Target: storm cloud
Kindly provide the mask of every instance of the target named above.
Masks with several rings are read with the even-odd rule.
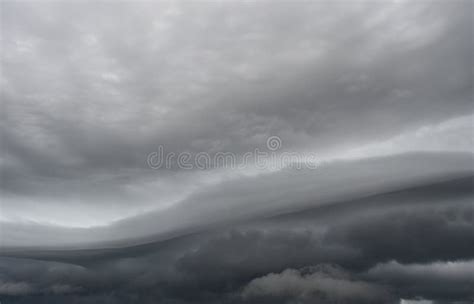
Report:
[[[469,1],[406,1],[192,2],[188,1],[126,2],[45,2],[1,1],[0,216],[0,301],[7,303],[342,303],[423,303],[469,303],[473,301],[474,218],[473,105],[473,3]],[[148,161],[161,147],[166,155],[213,156],[223,153],[244,166],[180,167],[175,158],[170,166],[152,167]],[[271,167],[271,157],[282,157],[287,152],[301,157],[279,168]],[[246,158],[247,153],[267,152],[267,166],[261,167]],[[276,148],[268,144],[269,138],[278,139]],[[312,167],[298,168],[307,161]]]
[[[472,178],[468,178],[379,195],[348,202],[311,208],[301,211],[214,229],[141,245],[111,249],[64,250],[4,249],[1,267],[5,286],[29,286],[22,297],[13,298],[12,292],[2,292],[9,299],[28,302],[33,299],[52,303],[77,300],[86,304],[108,300],[117,303],[128,303],[131,299],[145,303],[162,302],[205,303],[287,303],[319,300],[325,303],[365,303],[396,302],[401,298],[422,298],[440,301],[468,301],[472,299],[471,260],[474,253],[474,230]],[[53,286],[69,286],[61,292],[52,293]],[[445,194],[441,199],[434,189]]]

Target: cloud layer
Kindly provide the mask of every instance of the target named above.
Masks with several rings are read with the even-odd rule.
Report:
[[[473,116],[473,2],[453,1],[287,2],[98,2],[1,2],[1,72],[0,147],[0,301],[7,303],[107,303],[228,304],[361,303],[473,303],[474,297]],[[229,153],[239,160],[256,149],[268,151],[267,138],[276,135],[283,145],[274,154],[316,152],[315,169],[243,167],[235,170],[224,166],[184,171],[175,166],[153,169],[147,165],[147,157],[161,145],[167,154],[186,152],[191,155]]]
[[[202,187],[236,173],[168,172],[148,170],[145,158],[161,144],[170,152],[230,152],[238,155],[264,147],[267,138],[275,134],[283,140],[283,150],[294,152],[309,150],[319,154],[321,160],[345,154],[349,149],[362,156],[428,149],[471,151],[472,107],[472,4],[468,1],[405,3],[322,3],[184,3],[180,2],[140,3],[33,3],[8,1],[2,3],[2,154],[2,196],[7,206],[1,217],[12,220],[36,221],[67,226],[84,227],[98,225],[171,205]],[[464,116],[453,135],[441,126]],[[376,144],[367,150],[359,150],[366,144]],[[381,140],[386,146],[377,146]]]
[[[344,204],[318,207],[299,212],[209,230],[163,241],[125,248],[69,251],[4,251],[9,257],[0,258],[2,299],[21,303],[36,302],[61,303],[65,301],[83,303],[128,303],[135,300],[144,303],[273,303],[313,302],[318,299],[324,303],[396,303],[401,299],[423,298],[438,301],[472,301],[472,258],[474,254],[474,235],[472,178],[468,178],[370,197]],[[444,193],[441,199],[434,189]],[[434,193],[431,198],[425,193]]]

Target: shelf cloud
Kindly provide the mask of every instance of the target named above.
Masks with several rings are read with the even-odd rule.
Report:
[[[198,2],[43,2],[6,0],[1,3],[0,216],[0,301],[7,303],[399,303],[472,303],[474,299],[473,118],[473,4],[469,1],[400,1]]]

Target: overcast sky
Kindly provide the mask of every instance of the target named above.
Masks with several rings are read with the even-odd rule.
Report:
[[[167,152],[230,152],[238,154],[264,148],[268,136],[279,136],[286,151],[313,151],[321,160],[354,151],[355,155],[398,153],[408,150],[472,150],[472,12],[470,2],[438,3],[427,2],[411,3],[362,2],[354,3],[306,2],[292,3],[182,2],[139,3],[31,2],[2,2],[2,195],[4,202],[3,221],[29,220],[62,225],[84,226],[97,225],[178,202],[196,190],[214,184],[233,172],[158,172],[147,168],[146,157],[161,144]]]
[[[470,0],[450,1],[342,1],[255,2],[221,1],[100,2],[84,1],[1,1],[0,246],[97,248],[120,244],[133,245],[241,223],[331,204],[471,176],[473,172],[474,122],[473,91],[473,5]],[[240,292],[239,300],[252,301],[275,296],[288,281],[299,287],[284,294],[298,303],[307,303],[302,294],[328,293],[326,300],[341,303],[349,299],[379,302],[426,295],[443,302],[447,299],[472,300],[464,288],[449,291],[439,296],[429,283],[394,293],[391,288],[401,288],[400,276],[416,280],[417,272],[433,273],[454,286],[472,273],[473,246],[463,250],[462,262],[452,260],[448,254],[439,258],[441,264],[423,264],[436,258],[403,260],[396,254],[372,257],[363,263],[352,256],[345,264],[338,260],[295,258],[296,263],[281,263],[256,271],[243,272],[230,279]],[[317,156],[311,160],[316,167],[307,169],[258,167],[250,163],[237,169],[219,165],[204,169],[151,168],[146,160],[161,147],[168,153],[208,154],[232,153],[238,161],[256,149],[280,155],[284,152]],[[0,275],[0,294],[14,294],[75,293],[92,286],[108,293],[109,284],[79,280],[67,283],[11,281],[11,277]],[[441,212],[440,221],[456,221],[442,213],[466,214],[467,236],[473,237],[472,210],[464,197],[448,191],[457,203]],[[191,257],[190,265],[178,260],[169,277],[158,271],[162,280],[181,280],[175,272],[199,262],[201,257]],[[342,239],[331,234],[329,243],[348,248],[353,236]],[[452,274],[448,262],[469,264],[464,273]],[[431,225],[433,218],[416,208],[412,216]],[[266,143],[271,136],[279,138],[281,145],[273,152]],[[375,228],[389,215],[382,211],[373,217]],[[256,231],[279,231],[280,223],[268,228],[257,227]],[[331,287],[333,283],[344,284],[347,295]],[[109,274],[131,266],[114,264]],[[183,245],[180,249],[185,261],[188,248]],[[329,262],[337,265],[303,268]],[[201,245],[201,236],[189,242]],[[314,228],[330,231],[333,226]],[[381,280],[393,287],[378,285]],[[233,296],[225,299],[238,304]],[[419,252],[431,254],[426,247]],[[160,281],[153,273],[150,280]]]

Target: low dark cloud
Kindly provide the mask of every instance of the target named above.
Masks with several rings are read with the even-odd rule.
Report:
[[[321,2],[276,3],[200,2],[77,2],[73,3],[8,1],[0,2],[1,25],[0,194],[0,302],[5,303],[82,303],[252,304],[337,303],[401,303],[423,299],[435,303],[473,303],[474,223],[473,158],[473,5],[471,1]],[[179,170],[177,165],[153,170],[147,163],[147,157],[162,144],[165,152],[215,155],[226,151],[239,160],[256,149],[267,150],[267,137],[276,135],[283,144],[275,153],[316,153],[315,169],[261,168],[252,165],[237,169],[220,166],[204,169]]]
[[[404,298],[413,298],[422,294],[426,298],[430,298],[445,302],[453,302],[457,301],[472,302],[474,298],[473,290],[474,286],[474,260],[462,260],[454,262],[435,262],[423,264],[403,264],[393,261],[377,265],[368,271],[368,277],[380,279],[389,284],[396,287],[400,294]],[[442,247],[450,245],[448,244],[443,244]]]
[[[204,230],[214,227],[279,214],[289,213],[310,207],[328,205],[340,202],[348,202],[354,199],[440,181],[465,177],[472,174],[472,155],[461,153],[412,153],[394,156],[328,163],[322,164],[316,169],[295,169],[291,168],[260,175],[240,176],[205,187],[178,203],[163,210],[152,211],[103,226],[87,228],[60,227],[32,222],[7,222],[2,225],[5,235],[1,242],[6,246],[104,247],[104,243],[110,246],[121,246],[149,242]],[[418,198],[423,200],[429,198],[436,201],[457,191],[468,192],[469,185],[462,184],[459,189],[445,189],[438,191],[433,187],[417,194],[416,198],[407,198],[406,203],[415,204]],[[390,204],[398,203],[391,199]]]
[[[163,241],[126,248],[75,251],[11,252],[16,258],[1,258],[2,297],[14,303],[28,303],[34,295],[38,302],[60,303],[64,301],[82,303],[114,302],[125,303],[132,301],[174,303],[286,303],[319,301],[323,303],[388,303],[399,299],[421,297],[438,301],[468,301],[472,299],[471,269],[474,252],[474,210],[472,204],[472,179],[468,178],[374,196],[347,204],[323,206],[301,212],[257,220]],[[430,198],[422,193],[433,193]],[[435,189],[444,195],[437,195]]]

